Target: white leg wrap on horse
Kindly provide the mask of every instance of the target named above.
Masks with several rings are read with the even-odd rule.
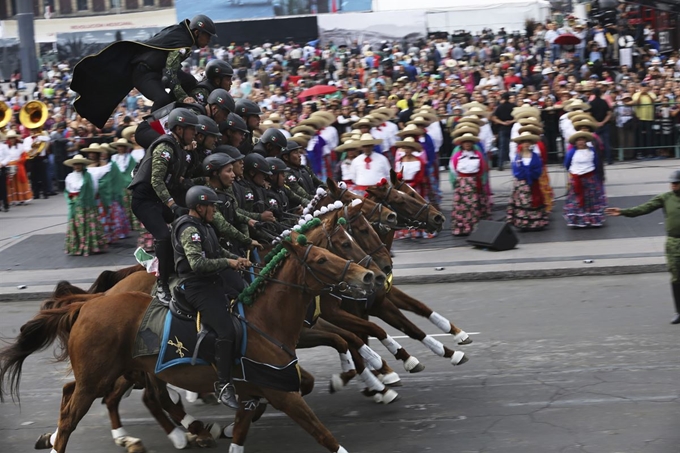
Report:
[[[353,360],[349,351],[343,353],[339,353],[342,371],[345,372],[351,371],[356,369]]]
[[[361,375],[367,387],[371,390],[382,392],[385,388],[384,384],[379,381],[368,369],[364,369]]]
[[[396,355],[397,351],[402,348],[401,347],[391,336],[387,335],[385,339],[379,341],[381,341],[381,342],[388,350],[392,355]]]
[[[230,446],[229,453],[244,453],[244,447],[242,446],[236,445],[232,443]]]
[[[445,318],[437,313],[435,312],[431,312],[433,313],[429,316],[429,320],[437,327],[444,332],[447,333],[451,332],[452,328],[450,321]]]
[[[369,362],[372,367],[377,370],[383,367],[382,358],[373,350],[367,345],[362,345],[358,351],[362,358]]]
[[[186,398],[187,402],[193,403],[193,402],[197,401],[199,395],[196,392],[186,391]]]
[[[410,372],[412,370],[418,365],[420,364],[419,360],[413,356],[411,356],[403,363],[406,371]]]
[[[465,331],[461,330],[458,334],[454,335],[453,339],[458,343],[465,341],[469,338],[469,336]]]
[[[423,338],[422,343],[426,345],[433,352],[438,355],[442,357],[444,356],[445,352],[443,344],[429,335],[427,335]]]
[[[58,453],[55,449],[51,449],[51,452],[49,453]]]
[[[123,437],[128,436],[128,434],[124,428],[123,427],[116,429],[112,430],[112,436],[114,440]]]
[[[380,380],[386,385],[391,385],[396,383],[400,381],[400,379],[399,375],[395,372],[390,372],[383,376],[384,377]]]
[[[186,437],[185,432],[178,427],[176,427],[171,433],[167,435],[173,445],[177,449],[183,449],[187,447],[188,441]]]
[[[180,422],[183,427],[188,430],[190,425],[195,421],[195,418],[188,414],[185,414],[184,418]]]
[[[331,385],[333,389],[336,392],[342,390],[344,387],[344,383],[341,377],[337,374],[333,374],[331,378]]]
[[[335,453],[348,453],[348,451],[341,446],[340,446],[338,451]]]
[[[216,423],[214,423],[210,428],[209,432],[213,439],[217,441],[220,438],[222,430],[220,425]]]
[[[231,423],[231,424],[225,427],[223,431],[224,436],[230,439],[234,436],[233,435],[234,423]]]
[[[54,433],[52,433],[49,440],[50,442],[50,446],[54,446],[55,444],[58,431],[58,427],[57,429],[55,429]],[[115,437],[114,438],[115,440]]]
[[[174,389],[168,386],[167,391],[168,389],[168,394],[173,404],[178,404],[178,403],[180,400],[180,396],[178,392]]]
[[[458,365],[465,356],[465,354],[463,352],[459,351],[455,351],[451,358],[451,361],[452,365]]]

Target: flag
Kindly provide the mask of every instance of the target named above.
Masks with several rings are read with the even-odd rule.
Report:
[[[337,13],[338,11],[336,1],[338,0],[332,0],[331,11],[333,13]]]

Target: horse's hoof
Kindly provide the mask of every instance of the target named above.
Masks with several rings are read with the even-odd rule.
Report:
[[[461,330],[459,333],[453,336],[454,341],[456,341],[458,345],[467,345],[472,343],[472,339],[469,336],[465,331]]]
[[[469,360],[468,358],[463,352],[459,351],[455,351],[451,358],[451,364],[455,366],[461,365],[465,363]]]
[[[341,377],[337,374],[333,374],[331,378],[329,388],[329,392],[332,394],[338,392],[344,388],[344,383]]]
[[[131,444],[126,447],[126,449],[127,453],[146,453],[147,451],[141,440],[138,439],[137,442]]]
[[[411,356],[405,361],[403,363],[405,370],[409,372],[410,373],[416,373],[424,370],[425,366],[420,363],[418,359],[413,356]]]
[[[212,435],[208,434],[206,435],[199,435],[195,440],[196,445],[200,448],[214,448],[218,445]]]
[[[229,439],[233,438],[233,435],[234,423],[232,423],[224,428],[222,433],[224,437]]]
[[[51,438],[52,433],[45,433],[38,438],[34,446],[34,449],[38,450],[43,449],[48,449],[52,448],[52,445],[50,441],[50,436]]]
[[[398,399],[399,395],[395,390],[388,389],[383,393],[377,393],[372,397],[376,403],[381,403],[386,405],[391,403]]]
[[[382,379],[380,379],[384,385],[393,387],[398,386],[402,386],[402,384],[399,375],[395,372],[391,372],[384,375],[382,375]]]

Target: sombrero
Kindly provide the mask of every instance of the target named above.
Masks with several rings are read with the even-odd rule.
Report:
[[[473,107],[465,111],[465,115],[473,115],[479,117],[483,117],[485,118],[489,116],[491,112],[486,108],[483,108],[476,106]]]
[[[423,116],[418,116],[412,117],[413,119],[405,124],[410,125],[412,125],[410,124],[421,126],[429,126],[432,122],[433,121],[427,119]]]
[[[425,134],[425,133],[424,129],[419,128],[416,124],[408,124],[405,128],[396,134],[398,137],[402,138],[410,136],[420,136]]]
[[[129,141],[131,141],[131,136],[135,133],[138,126],[136,125],[132,125],[134,126],[129,126],[123,129],[122,134],[121,132],[122,137]]]
[[[314,117],[310,116],[310,117],[298,123],[298,126],[308,126],[312,127],[317,130],[327,126],[327,119],[323,117],[318,117],[320,116]]]
[[[353,128],[367,127],[369,128],[373,127],[373,123],[370,118],[365,117],[354,123]]]
[[[450,134],[452,138],[455,138],[468,133],[475,135],[479,135],[480,129],[473,124],[463,124],[463,127],[456,127]]]
[[[86,152],[88,153],[95,152],[99,153],[103,151],[109,151],[106,149],[102,149],[102,146],[98,143],[91,143],[87,148],[83,148],[79,151],[84,153]]]
[[[310,126],[306,125],[298,125],[291,130],[291,133],[294,134],[303,133],[307,135],[311,135],[316,133],[316,129]]]
[[[589,104],[584,102],[580,99],[576,99],[570,103],[566,106],[564,108],[565,111],[570,112],[577,110],[587,111],[591,108]]]
[[[454,140],[454,144],[457,145],[467,141],[470,141],[474,143],[478,143],[480,140],[479,138],[471,133],[465,133],[458,137]]]
[[[520,128],[518,131],[520,135],[521,134],[525,132],[529,132],[537,135],[541,135],[543,133],[543,129],[537,126],[533,125],[527,125]]]
[[[80,154],[76,154],[73,158],[65,160],[63,163],[65,166],[72,167],[77,164],[88,165],[94,163],[93,161],[85,158]]]
[[[483,109],[487,109],[487,106],[484,104],[480,103],[476,101],[474,101],[462,105],[462,108],[466,110],[477,107],[478,108]]]
[[[363,134],[362,134],[357,144],[361,147],[365,146],[369,146],[381,144],[383,140],[379,139],[375,139],[371,134],[367,133]]]
[[[435,114],[430,111],[422,110],[418,110],[411,115],[411,119],[414,120],[419,117],[420,117],[431,123],[437,122],[439,119],[438,115]]]
[[[483,123],[481,119],[475,115],[466,115],[459,120],[459,122],[468,123],[474,123],[478,126],[481,126]]]
[[[276,123],[280,123],[282,120],[281,116],[277,113],[273,113],[269,115],[268,120],[272,120],[271,121]]]
[[[513,109],[512,114],[513,118],[518,119],[530,117],[540,118],[541,112],[537,109],[533,108],[529,107],[531,108]]]
[[[261,128],[263,129],[267,129],[271,128],[280,129],[281,127],[280,123],[275,122],[269,119],[267,119],[261,123]]]
[[[534,134],[529,131],[525,131],[518,136],[512,139],[512,141],[516,143],[520,143],[526,141],[536,142],[540,141],[540,137],[539,136]]]
[[[5,136],[5,140],[8,139],[12,138],[18,141],[23,141],[23,138],[14,130],[10,130]]]
[[[593,139],[593,134],[589,132],[576,132],[569,137],[569,143],[571,144],[575,144],[576,140],[580,138],[585,138],[587,142],[588,141],[592,141]]]
[[[109,147],[116,150],[118,146],[125,146],[129,149],[134,147],[133,146],[128,140],[124,138],[121,138],[116,141],[109,144]]]
[[[521,126],[532,125],[539,127],[542,127],[542,123],[537,118],[533,117],[528,117],[524,118],[520,118],[518,121]]]
[[[302,146],[306,146],[309,141],[311,138],[311,136],[306,134],[302,132],[297,132],[289,139],[301,145]]]
[[[328,111],[317,111],[313,113],[312,113],[310,117],[311,118],[317,118],[319,117],[325,119],[328,125],[333,124],[336,120],[336,116],[332,113]]]
[[[412,137],[410,136],[406,137],[403,141],[399,141],[395,142],[395,146],[399,148],[411,148],[420,151],[422,150],[422,145]]]
[[[573,115],[568,117],[572,123],[585,120],[593,122],[596,122],[593,116],[589,114],[584,112],[577,111],[572,113],[578,113],[577,115]]]
[[[591,131],[595,131],[598,127],[598,125],[594,122],[587,119],[582,119],[582,120],[574,122],[573,123],[573,127],[577,130],[578,130],[583,127],[588,127]]]
[[[359,139],[355,138],[351,138],[341,145],[335,148],[336,153],[337,152],[342,152],[350,150],[357,149],[361,148],[360,141]]]
[[[391,119],[395,117],[395,113],[391,108],[387,107],[382,107],[375,110],[374,113],[378,113],[383,114],[389,118],[387,119]]]

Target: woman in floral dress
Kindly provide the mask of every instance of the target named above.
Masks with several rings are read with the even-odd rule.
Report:
[[[72,167],[73,171],[65,177],[65,194],[68,210],[68,223],[65,247],[65,252],[70,255],[85,256],[103,251],[106,246],[102,226],[98,219],[98,212],[96,196],[96,183],[84,166],[91,164],[91,160],[86,159],[79,154],[65,161],[64,165]]]
[[[588,144],[594,141],[593,133],[585,132],[577,132],[569,137],[570,146],[567,151],[564,164],[569,174],[569,189],[564,207],[564,215],[569,227],[597,227],[602,226],[605,220],[604,210],[607,206],[604,184],[604,170],[602,164],[602,160],[593,147]]]
[[[112,164],[116,166],[121,175],[121,181],[122,203],[132,229],[135,230],[140,230],[140,223],[134,215],[131,209],[131,196],[130,192],[127,188],[132,180],[132,171],[138,163],[132,156],[130,152],[133,146],[126,138],[121,138],[112,143],[108,146],[118,152],[110,157]]]
[[[490,192],[488,182],[488,168],[485,157],[475,145],[479,142],[479,138],[471,133],[465,133],[455,139],[454,143],[456,147],[450,161],[450,176],[453,186],[452,234],[456,236],[465,236],[470,234],[478,221],[490,218],[491,210]]]
[[[512,139],[518,146],[516,153],[511,163],[514,178],[513,189],[507,208],[507,222],[522,231],[534,231],[542,229],[548,225],[549,221],[544,198],[540,183],[540,178],[543,171],[543,164],[540,154],[534,152],[534,145],[540,141],[540,137],[528,130],[522,132],[516,137]]]

